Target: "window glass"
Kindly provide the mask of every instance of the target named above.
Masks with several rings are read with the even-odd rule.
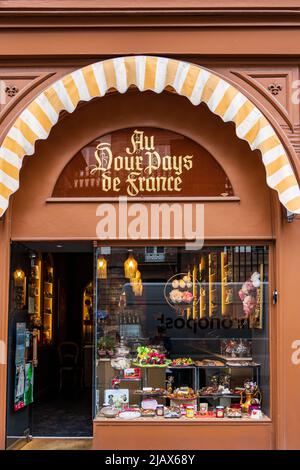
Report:
[[[135,409],[150,417],[162,409],[157,405],[164,405],[163,410],[166,414],[180,410],[182,414],[187,413],[187,406],[193,406],[195,413],[212,416],[219,412],[229,416],[247,420],[262,419],[269,414],[269,346],[268,291],[268,246],[208,246],[199,251],[188,251],[181,247],[170,246],[166,247],[137,247],[132,249],[112,247],[108,254],[104,255],[100,246],[95,250],[95,417],[100,419],[108,406],[114,404],[119,411],[125,408]],[[103,256],[106,262],[106,274],[102,272]]]
[[[118,130],[98,138],[80,150],[66,166],[57,180],[52,197],[112,197],[125,196],[134,197],[183,196],[187,197],[198,196],[220,196],[225,197],[234,195],[230,181],[222,168],[209,152],[203,147],[194,141],[180,134],[167,130],[147,127],[137,129],[133,128]]]

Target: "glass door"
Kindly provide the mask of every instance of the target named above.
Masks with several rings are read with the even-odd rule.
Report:
[[[37,365],[37,345],[41,337],[41,260],[38,254],[30,251],[20,244],[14,242],[11,247],[10,297],[8,333],[8,359],[7,396],[7,449],[21,441],[28,439],[31,433],[30,427],[31,417],[31,408],[34,398],[33,386],[34,382],[34,372]]]

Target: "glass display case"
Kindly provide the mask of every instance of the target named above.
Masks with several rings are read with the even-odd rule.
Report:
[[[145,418],[154,419],[158,416],[182,418],[215,418],[263,419],[270,413],[269,380],[269,347],[268,282],[269,246],[247,245],[207,246],[198,251],[187,250],[183,247],[170,246],[164,247],[164,257],[149,257],[145,247],[127,247],[95,248],[95,271],[99,260],[105,258],[106,268],[106,278],[96,277],[94,305],[95,339],[94,416],[108,419],[112,417],[134,419]]]

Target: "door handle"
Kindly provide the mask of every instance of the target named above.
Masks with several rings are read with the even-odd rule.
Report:
[[[38,330],[36,329],[34,329],[32,333],[33,335],[33,356],[32,361],[33,367],[37,367],[38,363]]]

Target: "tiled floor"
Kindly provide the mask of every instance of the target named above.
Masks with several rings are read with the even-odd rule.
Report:
[[[35,437],[72,437],[76,438],[92,436],[92,394],[91,390],[85,391],[78,391],[71,393],[70,391],[59,394],[50,395],[42,399],[36,400],[32,410],[32,417],[31,434]]]
[[[34,438],[33,440],[24,446],[21,450],[80,450],[91,450],[92,446],[92,439],[60,439]]]

